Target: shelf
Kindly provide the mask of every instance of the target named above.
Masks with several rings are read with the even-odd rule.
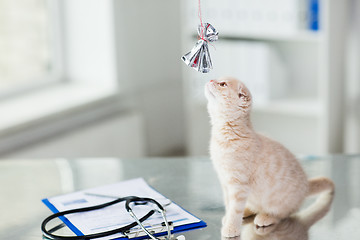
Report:
[[[297,99],[290,99],[272,100],[266,103],[254,103],[253,108],[253,112],[258,113],[263,113],[276,114],[308,117],[320,117],[322,113],[322,108],[320,103],[318,100],[310,98],[299,98]],[[207,102],[205,98],[193,98],[191,102],[191,106],[197,110],[194,111],[198,111],[199,109],[206,108]]]
[[[279,100],[273,100],[267,103],[262,103],[254,104],[253,110],[256,112],[273,113],[280,114],[293,115],[309,117],[319,117],[322,113],[322,108],[320,102],[315,99],[283,99]]]
[[[219,32],[219,40],[247,40],[252,41],[256,40],[265,41],[279,41],[290,42],[318,43],[323,40],[323,34],[320,32],[315,32],[303,30],[304,31],[299,31],[295,33],[282,33],[248,32],[234,32],[230,33],[224,32],[223,33]],[[198,38],[198,35],[192,34],[193,38]]]

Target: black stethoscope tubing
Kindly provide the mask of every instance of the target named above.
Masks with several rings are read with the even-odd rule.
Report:
[[[84,240],[104,237],[119,233],[123,233],[138,225],[136,222],[134,222],[125,226],[115,229],[103,232],[80,236],[62,236],[51,233],[51,230],[46,230],[46,224],[52,220],[58,217],[63,216],[70,214],[91,211],[100,209],[122,202],[126,200],[125,207],[128,212],[131,211],[130,204],[132,202],[139,202],[142,204],[149,202],[156,204],[158,208],[164,211],[162,205],[155,200],[150,198],[145,198],[133,196],[129,196],[127,197],[119,198],[110,202],[98,205],[76,209],[69,210],[61,212],[56,213],[48,217],[42,222],[41,227],[44,236],[50,239],[57,240]],[[140,223],[144,221],[153,215],[156,211],[151,209],[148,213],[139,219]]]

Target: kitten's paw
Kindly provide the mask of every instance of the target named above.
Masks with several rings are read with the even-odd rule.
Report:
[[[257,228],[262,228],[271,226],[276,224],[281,220],[278,218],[267,214],[259,213],[261,214],[257,214],[254,220],[254,223]]]
[[[239,237],[241,232],[241,229],[233,224],[228,224],[230,225],[223,225],[222,230],[221,228],[221,233],[222,237],[229,238]]]
[[[262,236],[266,235],[270,233],[275,229],[276,225],[277,224],[272,224],[274,225],[271,225],[263,227],[259,227],[258,225],[254,225],[254,231],[257,235],[261,235]]]
[[[226,223],[226,219],[225,215],[222,219],[222,225],[223,227]]]
[[[231,237],[223,237],[222,235],[221,240],[241,240],[241,236]]]

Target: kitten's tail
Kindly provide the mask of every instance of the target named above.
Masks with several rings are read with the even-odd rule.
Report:
[[[308,207],[304,210],[298,213],[297,215],[302,223],[309,228],[315,223],[325,216],[329,210],[334,197],[335,190],[335,186],[333,182],[329,179],[324,177],[320,177],[318,178],[314,178],[309,180],[309,187],[308,196],[314,195],[320,193],[315,202]]]
[[[334,183],[329,179],[325,177],[318,177],[316,178],[309,179],[309,185],[308,196],[309,196],[325,192],[326,193],[332,193],[333,196],[335,189]]]

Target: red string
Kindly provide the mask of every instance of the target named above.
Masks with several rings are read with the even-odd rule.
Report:
[[[201,29],[199,39],[201,39],[205,41],[209,41],[208,40],[204,38],[205,33],[204,32],[205,28],[202,21],[201,6],[201,0],[198,0],[198,16],[200,20]],[[210,43],[210,45],[214,47],[216,49],[214,45]]]
[[[202,20],[201,7],[201,0],[198,0],[198,16],[200,20],[201,29],[199,38],[205,40],[204,37],[204,28]]]

